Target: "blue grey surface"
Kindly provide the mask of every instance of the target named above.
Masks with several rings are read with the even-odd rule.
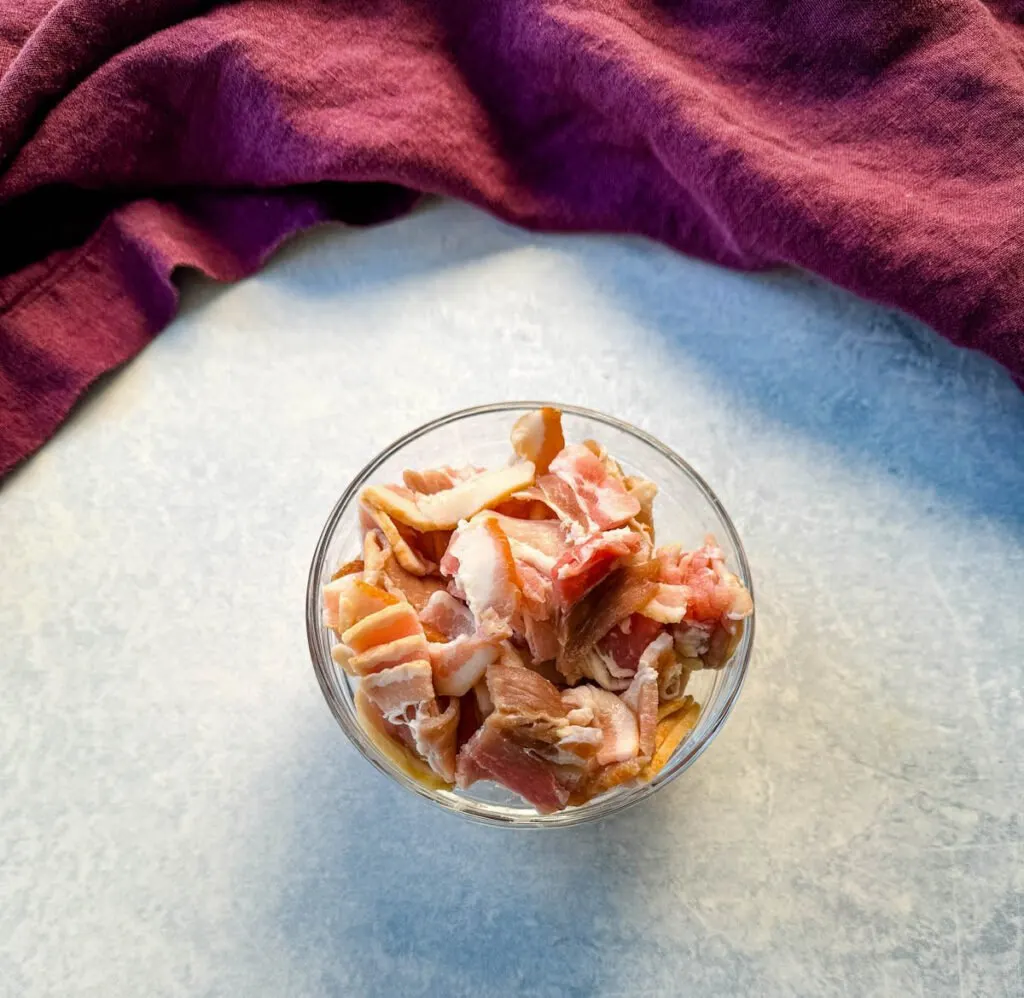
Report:
[[[325,228],[292,243],[258,276],[226,289],[188,278],[181,317],[140,356],[90,396],[57,437],[0,490],[0,996],[544,996],[881,995],[1022,996],[1022,673],[1024,669],[1024,397],[996,365],[951,347],[912,321],[796,274],[735,275],[632,239],[532,236],[445,202],[371,231]],[[693,769],[647,804],[601,824],[565,831],[523,834],[468,825],[392,787],[349,748],[323,703],[304,649],[303,596],[309,559],[326,513],[351,476],[378,449],[411,426],[453,408],[510,397],[550,397],[603,409],[640,424],[681,451],[718,491],[744,537],[758,587],[758,638],[750,679],[725,731]]]

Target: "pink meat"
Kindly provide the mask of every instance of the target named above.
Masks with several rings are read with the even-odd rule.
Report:
[[[409,722],[416,749],[439,776],[448,781],[454,781],[457,749],[457,735],[460,712],[460,701],[454,697],[449,699],[443,711],[439,709],[438,702],[431,700],[421,706],[416,713],[416,717]]]
[[[468,606],[442,589],[432,594],[419,616],[420,621],[451,640],[461,636],[469,636],[473,634],[475,627],[473,616]]]
[[[463,696],[483,677],[488,668],[500,655],[500,646],[491,637],[475,635],[463,635],[445,643],[429,642],[427,646],[432,669],[435,688],[440,695]]]
[[[659,549],[656,555],[659,565],[659,581],[666,583],[685,586],[689,593],[685,617],[686,622],[703,622],[742,619],[752,613],[752,603],[749,594],[737,577],[725,568],[724,554],[712,536],[708,536],[703,547],[691,552],[682,552],[678,545]]]
[[[663,633],[650,644],[641,657],[636,672],[629,687],[621,696],[621,700],[631,709],[637,720],[639,745],[639,756],[645,760],[650,759],[654,752],[659,700],[659,674],[658,665],[663,658],[674,663],[673,640],[671,634]]]
[[[493,780],[521,796],[542,814],[551,813],[565,807],[570,791],[559,782],[556,765],[538,757],[503,731],[485,722],[459,752],[456,770],[456,783],[463,790],[479,780]]]
[[[550,621],[535,618],[529,613],[524,612],[522,619],[524,636],[531,656],[534,663],[548,662],[555,659],[558,655],[560,648],[556,625]]]
[[[621,481],[610,473],[604,462],[584,445],[568,445],[551,462],[550,471],[570,487],[591,524],[598,529],[607,530],[624,525],[638,514],[641,508],[638,500],[627,492]]]
[[[600,749],[596,756],[596,763],[603,766],[636,758],[639,748],[639,736],[636,716],[622,700],[613,693],[595,686],[585,684],[565,691],[562,695],[563,704],[570,710],[569,720],[574,721],[574,711],[590,711],[593,719],[592,723],[600,728],[603,737]]]
[[[559,605],[564,608],[572,606],[606,577],[621,558],[638,553],[645,544],[642,535],[626,528],[593,535],[570,549],[557,562],[553,571],[554,592]]]
[[[449,466],[445,466],[437,468],[419,471],[413,470],[406,470],[403,474],[403,480],[407,489],[423,494],[435,494],[452,488],[457,484],[468,480],[480,474],[486,469],[474,467],[467,467],[456,469]]]
[[[572,487],[561,478],[553,474],[538,476],[535,487],[516,495],[544,502],[569,529],[577,536],[585,536],[593,530],[593,524]]]
[[[487,673],[487,686],[495,711],[505,716],[531,721],[541,718],[561,719],[565,717],[566,711],[563,705],[560,692],[556,686],[532,670],[513,665],[497,663]]]
[[[634,673],[644,651],[662,630],[662,624],[636,612],[620,624],[612,628],[598,643],[598,650],[612,659],[621,670],[630,673]]]
[[[493,633],[502,626],[507,626],[518,610],[519,598],[518,580],[508,540],[494,518],[486,517],[461,524],[453,536],[447,552],[441,562],[441,573],[451,578],[453,593],[465,601],[473,615],[477,630]]]
[[[361,682],[361,687],[367,697],[378,709],[384,717],[393,723],[410,715],[410,709],[426,701],[432,701],[434,697],[431,666],[427,661],[417,661],[396,666],[365,676]]]
[[[538,619],[545,620],[550,617],[552,609],[552,573],[556,564],[569,548],[568,532],[563,524],[556,520],[525,520],[494,513],[480,515],[492,519],[508,540],[510,551],[514,562],[521,594],[531,614]]]

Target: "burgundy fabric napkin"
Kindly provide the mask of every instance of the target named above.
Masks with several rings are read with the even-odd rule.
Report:
[[[1024,379],[1024,3],[1019,0],[449,0],[253,0],[221,5],[184,0],[21,0],[0,12],[0,475],[43,443],[91,381],[135,354],[169,321],[177,304],[172,272],[185,265],[229,281],[254,270],[288,234],[325,218],[368,223],[405,209],[416,191],[461,197],[521,225],[539,229],[644,233],[688,253],[738,268],[798,265],[864,295],[915,314],[957,343],[983,350]]]

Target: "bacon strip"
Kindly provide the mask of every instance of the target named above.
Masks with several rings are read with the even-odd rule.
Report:
[[[441,564],[441,571],[452,580],[452,587],[456,594],[466,601],[480,632],[496,634],[503,630],[502,637],[510,633],[510,622],[518,610],[519,586],[515,564],[507,538],[494,518],[481,518],[463,524],[457,529]]]
[[[555,597],[560,607],[567,608],[576,603],[610,573],[613,567],[624,558],[639,553],[645,544],[641,534],[626,528],[616,530],[596,534],[566,551],[555,565],[552,573]]]
[[[360,687],[369,699],[387,720],[393,723],[408,719],[410,709],[434,699],[431,667],[429,662],[420,660],[396,666],[365,676]]]
[[[474,633],[475,627],[473,616],[466,604],[452,596],[445,589],[432,594],[425,607],[419,613],[419,618],[424,625],[431,627],[449,641],[462,636],[468,637]]]
[[[690,599],[686,616],[687,620],[699,622],[743,619],[752,613],[753,607],[750,595],[737,577],[725,568],[724,555],[713,536],[709,534],[703,547],[691,552],[682,552],[678,545],[661,548],[656,554],[660,568],[659,579],[663,582],[685,585],[689,591]]]
[[[459,752],[456,770],[456,781],[459,788],[466,789],[478,780],[493,780],[521,796],[542,814],[551,813],[565,807],[569,797],[569,791],[558,779],[556,765],[533,754],[500,729],[485,723]]]
[[[645,761],[652,757],[655,747],[655,731],[658,719],[659,687],[659,674],[658,663],[664,658],[674,659],[672,636],[663,632],[648,647],[641,656],[636,672],[628,688],[621,696],[622,701],[633,711],[638,723],[639,745],[639,757]]]
[[[405,539],[387,512],[365,500],[360,507],[361,514],[382,532],[400,566],[408,572],[417,576],[425,576],[435,569],[435,565],[421,557]]]
[[[417,751],[425,758],[432,770],[448,783],[455,780],[457,735],[460,713],[460,701],[452,696],[443,711],[439,711],[436,701],[429,701],[420,708],[409,724]]]
[[[369,486],[362,494],[362,500],[373,507],[383,510],[396,521],[422,532],[453,529],[463,520],[467,520],[482,510],[497,505],[513,494],[530,486],[534,480],[534,465],[529,462],[520,462],[508,467],[484,472],[443,491],[425,495],[397,486]]]
[[[450,789],[452,784],[435,773],[425,761],[416,754],[411,733],[407,726],[390,724],[361,687],[355,691],[354,699],[357,716],[363,729],[376,748],[401,771],[417,782],[431,789]]]
[[[662,582],[658,584],[657,591],[649,602],[640,612],[647,617],[664,624],[672,624],[679,623],[684,619],[690,600],[690,591],[685,585],[673,585]]]
[[[643,563],[620,569],[574,607],[566,619],[563,629],[563,648],[557,660],[558,669],[572,684],[587,674],[587,655],[614,625],[635,613],[648,602],[656,587],[652,577],[657,565],[653,563]]]
[[[596,756],[596,762],[603,766],[636,758],[640,747],[637,718],[627,705],[616,694],[587,684],[564,691],[562,695],[562,703],[578,710],[587,709],[592,712],[593,722],[602,732],[601,746]]]
[[[363,618],[342,633],[342,641],[352,649],[353,653],[358,654],[368,651],[374,646],[388,643],[400,639],[423,634],[422,626],[412,606],[403,602],[396,602]]]
[[[482,473],[487,469],[472,466],[456,469],[448,465],[438,468],[419,471],[406,469],[403,473],[403,482],[408,490],[425,495],[435,494],[452,488],[458,483],[468,481]]]
[[[383,645],[375,646],[362,653],[353,655],[346,645],[335,645],[331,653],[340,666],[355,675],[362,676],[393,666],[420,660],[429,660],[429,651],[427,641],[422,633],[395,640]]]
[[[526,414],[518,419],[514,425],[511,434],[511,440],[513,448],[519,457],[534,464],[538,474],[545,474],[552,460],[563,448],[565,444],[561,421],[561,411],[550,407],[545,407]]]
[[[433,671],[435,687],[439,694],[454,696],[463,696],[484,676],[488,667],[499,658],[500,647],[492,637],[468,636],[462,635],[446,643],[429,643],[429,656]]]
[[[551,462],[550,471],[572,489],[580,506],[587,516],[592,529],[607,530],[622,526],[641,512],[640,502],[627,492],[620,478],[610,474],[603,461],[583,445],[569,445]]]

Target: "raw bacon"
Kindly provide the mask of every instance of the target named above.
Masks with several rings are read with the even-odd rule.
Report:
[[[753,608],[749,592],[728,566],[713,536],[692,552],[673,544],[654,549],[655,483],[627,473],[597,441],[566,444],[559,411],[547,408],[521,416],[511,431],[513,456],[506,467],[447,466],[404,472],[401,484],[369,486],[358,498],[363,549],[323,586],[323,622],[333,636],[332,658],[355,685],[355,711],[367,736],[391,765],[426,787],[466,789],[481,779],[499,783],[545,814],[657,775],[700,719],[700,706],[684,693],[693,670],[723,667],[730,661]]]

